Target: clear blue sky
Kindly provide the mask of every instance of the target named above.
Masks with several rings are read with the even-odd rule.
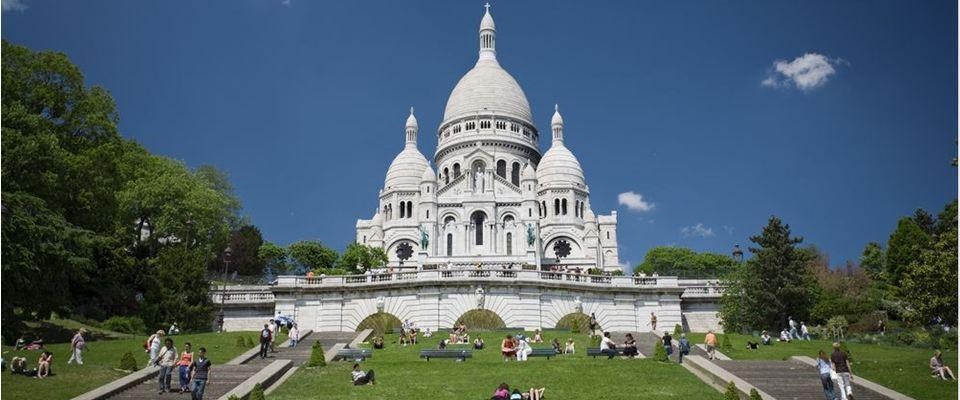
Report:
[[[650,246],[676,245],[726,253],[760,230],[770,215],[780,216],[800,235],[830,254],[835,265],[858,257],[867,241],[885,241],[899,218],[922,206],[936,213],[957,194],[957,170],[948,164],[957,151],[957,3],[953,1],[719,1],[678,2],[495,1],[491,9],[498,28],[497,57],[524,87],[540,131],[548,131],[553,103],[559,103],[565,119],[567,143],[583,164],[597,214],[619,209],[621,260],[637,264]],[[449,91],[475,61],[483,1],[318,2],[299,0],[182,1],[103,1],[3,0],[2,37],[34,49],[64,51],[84,71],[88,83],[106,86],[117,100],[123,133],[154,152],[185,161],[189,165],[213,164],[229,174],[246,212],[268,240],[284,244],[301,239],[318,239],[339,249],[353,239],[355,220],[372,216],[387,167],[403,146],[403,126],[410,106],[415,106],[421,129],[420,150],[432,160],[436,132]],[[618,194],[632,190],[654,205],[649,211],[633,211],[618,203]]]

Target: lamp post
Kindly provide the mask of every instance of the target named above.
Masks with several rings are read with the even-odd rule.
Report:
[[[224,320],[225,316],[224,311],[225,296],[226,292],[227,280],[227,274],[229,266],[230,259],[232,255],[232,249],[228,246],[223,253],[224,268],[223,279],[223,289],[221,294],[221,298],[220,311],[218,319],[219,323],[219,331],[223,333]]]
[[[740,313],[740,319],[741,333],[747,334],[746,330],[746,326],[744,322],[745,315],[744,310],[744,290],[741,278],[740,297],[739,305]],[[743,253],[738,244],[735,244],[732,254],[732,258],[737,265],[742,265],[743,259]]]

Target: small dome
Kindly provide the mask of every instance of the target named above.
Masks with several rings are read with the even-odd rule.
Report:
[[[476,65],[461,78],[449,96],[444,113],[444,123],[456,118],[491,112],[501,115],[514,117],[531,124],[533,119],[528,100],[518,82],[494,60],[479,60]]]
[[[495,30],[495,24],[493,19],[489,11],[489,3],[486,7],[486,12],[482,19],[480,26],[480,31],[487,30]]]
[[[418,128],[418,124],[417,120],[414,115],[414,110],[412,106],[410,109],[410,114],[406,122],[405,128],[411,128],[416,129]]]
[[[563,119],[558,110],[558,105],[555,105],[555,112],[552,117],[551,122],[551,126],[559,125],[563,126]]]
[[[408,146],[395,157],[390,166],[386,175],[384,186],[385,189],[396,188],[410,188],[415,189],[419,187],[425,169],[429,168],[429,164],[423,155],[419,152],[415,146]]]
[[[530,163],[527,163],[522,172],[522,179],[525,180],[533,180],[537,179],[536,172]]]
[[[421,181],[425,183],[436,183],[437,177],[433,169],[428,164],[424,170],[422,176]]]
[[[584,175],[580,164],[575,156],[561,143],[554,143],[554,145],[548,150],[539,163],[537,170],[537,177],[539,184],[551,186],[573,186],[586,188]]]

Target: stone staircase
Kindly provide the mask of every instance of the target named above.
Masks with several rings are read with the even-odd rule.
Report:
[[[783,361],[737,360],[723,361],[714,359],[713,363],[775,398],[779,400],[824,400],[824,393],[816,368],[794,360]],[[891,398],[860,385],[855,378],[853,391],[855,400],[887,400]],[[839,399],[839,388],[834,387]]]
[[[222,396],[260,371],[264,367],[256,365],[213,365],[211,372],[211,380],[205,391],[204,398],[216,399]],[[108,398],[120,400],[159,399],[190,399],[190,393],[158,393],[159,385],[158,381],[155,377]],[[175,389],[179,387],[178,379],[175,375],[170,382]]]

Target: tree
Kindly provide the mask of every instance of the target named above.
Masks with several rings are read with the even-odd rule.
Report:
[[[162,249],[156,258],[148,261],[147,272],[144,281],[144,297],[141,314],[149,329],[163,328],[176,321],[183,330],[196,330],[208,328],[212,319],[212,302],[208,294],[209,283],[206,279],[206,267],[210,259],[209,253],[199,249],[189,249],[184,246],[169,246]]]
[[[368,269],[383,266],[387,261],[387,256],[382,248],[364,245],[354,242],[348,245],[337,261],[337,268],[348,271],[351,273],[362,273]]]
[[[922,250],[928,247],[930,242],[930,238],[917,224],[912,218],[904,217],[899,220],[895,231],[891,234],[888,244],[886,256],[886,277],[887,283],[896,286],[901,282],[911,263],[920,257]]]
[[[321,367],[326,365],[325,357],[322,345],[320,341],[315,341],[313,345],[312,345],[310,358],[308,363],[308,367]]]
[[[299,241],[292,244],[288,247],[290,255],[298,273],[304,273],[308,270],[321,269],[329,269],[334,268],[338,255],[335,251],[325,246],[320,241],[313,241],[308,240],[304,241]]]
[[[259,257],[265,268],[270,268],[275,273],[286,273],[289,269],[288,254],[288,250],[271,242],[263,242],[258,251]]]
[[[721,315],[725,328],[730,332],[741,326],[748,326],[772,329],[783,325],[789,315],[802,320],[808,318],[810,310],[813,306],[818,288],[809,266],[811,252],[795,247],[804,240],[799,237],[792,237],[789,226],[776,217],[771,217],[760,235],[749,238],[757,247],[748,248],[754,255],[743,268],[726,276],[723,280],[728,286],[721,298]]]
[[[238,272],[238,274],[248,276],[261,274],[264,269],[265,263],[258,253],[263,243],[263,239],[260,230],[256,227],[252,225],[245,225],[231,232],[229,245],[232,252],[230,263],[230,267]],[[222,271],[222,266],[216,269]]]
[[[634,271],[648,274],[657,273],[662,274],[697,276],[707,276],[718,277],[728,272],[734,267],[735,263],[732,258],[726,255],[706,252],[698,253],[689,248],[666,246],[659,246],[650,249],[645,256],[643,262],[636,266]]]
[[[922,324],[936,316],[941,316],[951,324],[955,324],[958,311],[957,286],[958,278],[957,269],[958,263],[957,230],[955,222],[953,228],[941,233],[932,247],[927,249],[923,249],[918,259],[911,262],[902,282],[902,293],[907,294],[901,297],[914,310],[912,323]]]
[[[913,217],[914,221],[917,225],[922,230],[928,235],[933,235],[936,231],[936,221],[933,216],[928,212],[921,208],[915,210]]]
[[[816,252],[809,263],[820,290],[817,293],[816,303],[811,310],[810,315],[812,321],[824,322],[835,316],[845,316],[850,320],[855,321],[879,308],[881,296],[868,272],[853,263],[848,262],[844,268],[831,268],[829,261],[824,254]]]
[[[935,232],[938,234],[957,228],[958,200],[954,200],[947,204],[942,212],[938,214],[938,219],[935,226]]]
[[[885,268],[885,261],[886,255],[880,244],[876,242],[871,242],[866,245],[860,258],[860,266],[866,270],[870,276],[876,279],[882,279],[882,274]]]

